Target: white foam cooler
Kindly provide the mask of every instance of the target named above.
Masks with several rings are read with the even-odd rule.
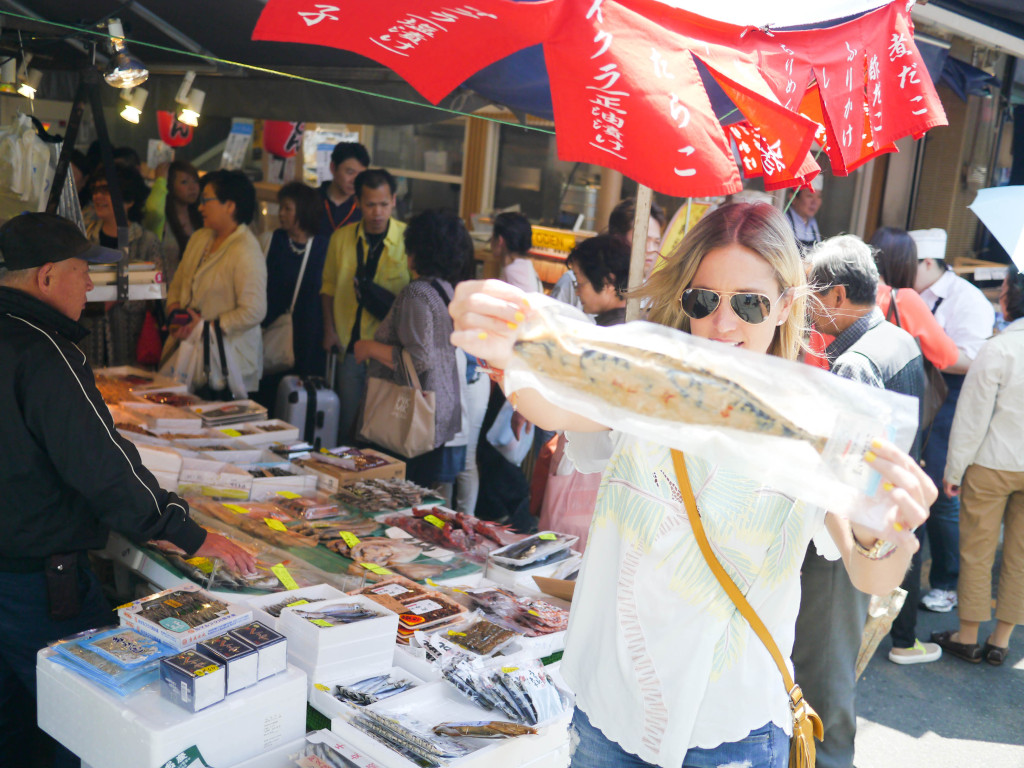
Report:
[[[55,652],[44,648],[37,656],[38,725],[93,768],[157,768],[189,746],[197,746],[208,764],[229,767],[301,738],[305,732],[307,691],[306,674],[294,666],[193,715],[160,695],[159,683],[150,685],[128,697],[122,697],[49,660]]]

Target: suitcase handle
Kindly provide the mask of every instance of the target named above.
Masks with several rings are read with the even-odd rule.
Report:
[[[335,375],[338,356],[338,347],[335,346],[331,348],[328,354],[326,364],[326,380],[328,388],[334,389],[335,383]]]

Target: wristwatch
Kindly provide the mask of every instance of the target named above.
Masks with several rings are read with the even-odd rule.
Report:
[[[892,554],[897,548],[896,544],[890,541],[879,538],[875,542],[870,548],[864,546],[860,543],[855,535],[852,535],[855,551],[862,556],[870,560],[881,560],[886,558]]]

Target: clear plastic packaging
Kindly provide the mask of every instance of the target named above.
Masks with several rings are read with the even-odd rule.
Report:
[[[682,450],[763,482],[778,491],[878,528],[891,503],[879,493],[880,477],[862,459],[873,438],[886,437],[905,451],[912,445],[917,429],[918,400],[849,380],[806,365],[716,343],[661,325],[637,323],[598,328],[573,307],[541,296],[530,296],[533,315],[524,325],[505,373],[507,391],[533,387],[552,403],[611,428]]]
[[[579,537],[550,531],[542,531],[513,544],[497,549],[490,553],[489,559],[510,570],[521,570],[550,564],[569,557],[572,546],[578,541]]]

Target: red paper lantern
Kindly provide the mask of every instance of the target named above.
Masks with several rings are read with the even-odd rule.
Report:
[[[173,112],[163,111],[157,111],[158,129],[161,141],[172,148],[187,146],[193,139],[193,128],[177,120]]]
[[[295,122],[272,120],[264,120],[263,145],[265,150],[280,158],[288,158],[294,156],[301,147],[304,128],[304,122]]]

